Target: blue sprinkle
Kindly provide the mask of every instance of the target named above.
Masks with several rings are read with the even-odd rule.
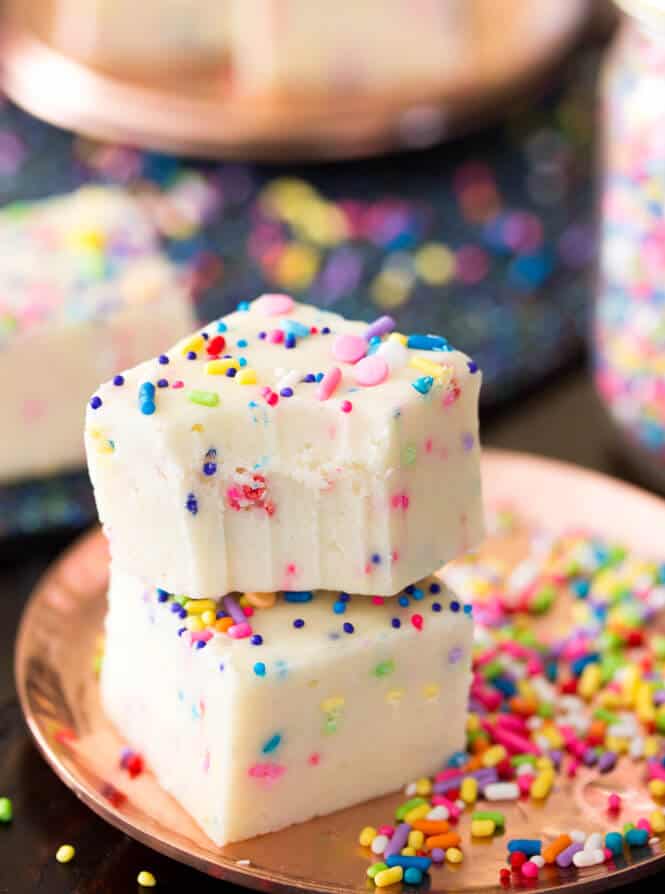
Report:
[[[442,608],[441,603],[437,602],[433,602],[431,607],[432,611],[437,612],[441,612]]]
[[[182,607],[180,607],[180,609],[178,613],[179,618],[183,620],[187,618],[188,614],[186,610]]]
[[[344,614],[346,610],[346,603],[341,601],[336,601],[333,605],[333,609],[334,613],[339,614]]]
[[[351,596],[347,593],[342,591],[339,595],[339,601],[343,602],[347,602],[350,601]]]
[[[600,654],[596,652],[594,653],[590,653],[579,658],[571,662],[570,667],[573,674],[578,677],[580,676],[587,665],[600,662]]]
[[[473,605],[470,603],[465,603],[463,607],[463,613],[467,615],[471,615],[473,611]]]
[[[424,376],[417,379],[411,383],[413,388],[421,394],[425,395],[429,393],[434,383],[434,380],[432,376]]]
[[[122,386],[124,383],[124,377],[121,375],[116,375],[113,379],[113,384],[116,386]]]
[[[310,331],[309,327],[295,320],[289,319],[285,319],[279,322],[279,328],[284,332],[287,337],[291,335],[296,338],[302,338],[310,335]]]
[[[407,585],[409,586],[405,587],[405,592],[410,595],[414,593],[415,589],[415,585]]]
[[[173,602],[171,605],[171,612],[175,614],[179,614],[180,613],[182,608],[178,602]]]
[[[189,493],[186,502],[185,507],[194,517],[198,511],[198,503],[196,498],[193,493]]]
[[[195,351],[188,351],[186,357],[188,360],[192,360],[196,359],[197,355]]]
[[[310,591],[284,591],[284,597],[287,602],[296,603],[303,603],[310,602],[313,598],[313,593]]]
[[[472,360],[468,361],[467,360],[467,365],[470,372],[470,373],[474,374],[478,372],[479,368],[477,364]]]
[[[371,557],[371,562],[374,564],[380,564],[381,560],[381,556],[377,553],[373,553]]]
[[[266,667],[265,663],[261,662],[256,662],[253,667],[254,674],[260,677],[264,677],[266,674]]]
[[[263,641],[263,637],[259,634],[255,634],[251,637],[250,642],[251,644],[257,646],[262,645]]]
[[[430,351],[439,350],[446,350],[449,346],[447,340],[440,336],[430,335],[415,334],[408,336],[407,347],[411,349],[426,350]]]
[[[461,607],[459,602],[456,600],[452,600],[450,603],[449,607],[451,611],[455,613],[459,611]]]
[[[240,357],[239,356],[238,361],[240,367],[243,368],[247,366],[247,359],[244,357]]]
[[[304,377],[303,381],[307,383],[312,383],[316,381],[316,378],[314,374],[310,373],[309,373]]]
[[[167,601],[169,597],[169,593],[163,589],[157,587],[157,596],[158,602],[163,603]]]
[[[155,404],[154,400],[155,392],[155,386],[150,382],[144,382],[139,388],[138,396],[139,408],[144,415],[152,415],[155,411]]]
[[[288,333],[285,337],[284,341],[284,345],[286,349],[291,349],[295,348],[297,343],[296,338],[292,333]]]
[[[343,625],[343,629],[345,633],[349,634],[353,633],[355,629],[353,624],[349,622],[345,622]]]
[[[201,335],[204,340],[208,341],[210,337],[208,333],[206,332],[202,332]]]
[[[206,645],[206,641],[201,639],[200,639],[196,641],[196,649],[201,649],[205,647]]]
[[[262,754],[268,754],[276,750],[281,743],[282,739],[281,735],[276,733],[269,739],[265,743],[262,748]]]
[[[641,847],[647,844],[649,835],[646,829],[639,828],[635,828],[628,831],[625,836],[625,840],[629,847]]]
[[[182,627],[178,629],[177,634],[179,637],[183,635],[187,630],[187,628],[186,627]]]
[[[407,607],[410,603],[408,596],[403,595],[398,598],[398,602],[400,606],[405,607]]]
[[[225,376],[232,378],[236,376],[237,372],[237,370],[233,367],[231,367],[226,370]]]
[[[214,462],[206,462],[203,466],[203,473],[207,476],[211,476],[215,474],[217,470],[217,464]]]
[[[289,387],[285,387],[280,390],[280,396],[286,398],[293,396],[293,389]]]
[[[226,323],[222,321],[219,321],[217,325],[217,331],[218,333],[222,333],[226,332],[228,327]]]
[[[90,405],[93,410],[95,410],[102,406],[102,402],[101,398],[95,395],[90,400]]]
[[[463,751],[457,751],[452,754],[446,763],[446,767],[452,767],[457,768],[462,767],[468,762],[469,758],[468,754]]]
[[[423,596],[425,595],[423,590],[418,588],[414,588],[413,597],[416,600],[421,600],[425,597]]]
[[[305,622],[302,618],[298,618],[294,620],[293,625],[296,629],[300,629],[305,626]]]
[[[322,380],[324,377],[324,373],[322,372],[318,372],[315,377],[315,381],[318,382],[322,381]]]
[[[571,582],[570,587],[577,598],[583,599],[588,596],[590,589],[590,582],[584,579],[579,579]]]
[[[423,878],[423,874],[420,868],[413,866],[408,866],[404,871],[403,879],[406,884],[411,885],[421,885]]]
[[[219,670],[222,672],[224,671],[225,667],[225,666],[224,662],[221,662],[219,666]]]
[[[161,354],[160,356],[159,354],[158,362],[163,365],[166,365],[170,363],[169,358],[166,354]]]
[[[220,609],[216,611],[216,619],[218,620],[222,618],[227,616],[227,613],[222,609]]]
[[[321,334],[324,335],[330,334],[331,331],[329,327],[326,326],[321,329]]]
[[[236,347],[241,348],[245,348],[249,345],[246,339],[242,338],[243,339],[239,339],[236,343]]]
[[[535,839],[511,839],[507,844],[507,848],[510,853],[518,851],[522,852],[528,857],[536,855],[540,855],[542,843],[541,840]]]
[[[237,307],[237,311],[245,312],[249,310],[250,308],[250,303],[247,301],[242,301],[238,303]]]
[[[260,331],[258,334],[258,338],[261,340],[265,340],[267,333],[264,331]]]
[[[391,624],[393,628],[397,629],[401,627],[401,622],[399,618],[395,617],[391,619]]]
[[[157,381],[157,387],[162,388],[168,387],[168,380],[162,378]]]
[[[441,591],[441,587],[439,583],[434,582],[430,584],[429,588],[429,592],[432,594],[436,594],[440,592]]]

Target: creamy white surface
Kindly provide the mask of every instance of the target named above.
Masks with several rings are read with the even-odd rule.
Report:
[[[101,684],[104,708],[130,746],[141,753],[158,779],[218,845],[272,831],[388,793],[421,776],[438,771],[453,751],[463,748],[473,624],[467,613],[450,611],[450,591],[429,595],[427,580],[422,587],[425,597],[404,607],[389,599],[378,607],[365,597],[352,597],[343,616],[333,613],[334,594],[316,594],[312,602],[302,605],[280,601],[272,608],[257,611],[251,619],[253,630],[264,638],[262,646],[218,634],[200,651],[191,645],[188,632],[178,636],[182,622],[137,579],[112,568]],[[420,632],[410,621],[415,612],[423,618]],[[266,676],[256,676],[254,663],[264,662]],[[281,740],[271,751],[263,751],[276,734]],[[292,627],[295,618],[306,620],[302,630]],[[353,634],[343,632],[344,621],[354,624]],[[390,622],[395,616],[402,621],[398,630]],[[439,613],[432,610],[433,601],[443,606]]]
[[[366,324],[300,304],[286,316],[267,316],[255,301],[250,309],[224,317],[226,353],[244,357],[257,376],[257,385],[240,385],[237,379],[208,374],[204,348],[193,361],[185,358],[189,338],[168,351],[168,365],[151,360],[125,373],[124,387],[106,383],[96,391],[104,405],[87,413],[86,434],[88,461],[99,511],[116,565],[169,590],[210,598],[233,590],[340,589],[358,593],[391,595],[477,544],[483,535],[480,481],[477,406],[481,375],[469,371],[468,358],[460,352],[404,351],[407,363],[374,388],[356,385],[354,365],[336,360],[332,352],[336,334],[364,334]],[[286,321],[333,330],[330,335],[304,336],[293,351],[258,338],[257,332],[274,330]],[[342,370],[342,382],[330,400],[318,400],[318,384],[299,381],[306,372],[325,372],[335,365]],[[445,375],[423,396],[412,385],[424,373],[408,364],[416,355],[445,367]],[[263,501],[235,508],[229,494],[250,482],[253,474],[263,476],[266,489]],[[155,389],[155,414],[145,416],[139,409],[139,390],[143,382],[155,383],[164,376],[170,387]],[[277,390],[289,370],[295,376],[294,395],[270,407],[261,393],[264,386]],[[219,403],[212,407],[190,402],[190,390],[210,392]],[[204,475],[207,452],[216,450],[216,474]],[[212,339],[217,333],[216,322],[203,329]],[[341,412],[344,399],[352,402],[352,413]],[[197,514],[186,509],[194,495]],[[458,387],[458,398],[450,401],[452,387]],[[112,441],[113,452],[99,448]],[[235,347],[244,338],[248,346]]]

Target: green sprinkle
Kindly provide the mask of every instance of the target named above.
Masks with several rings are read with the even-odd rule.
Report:
[[[505,824],[505,818],[504,814],[498,811],[477,811],[472,813],[471,821],[480,820],[490,820],[494,822],[497,828],[503,828]]]
[[[482,675],[487,680],[492,680],[501,675],[504,671],[503,663],[500,659],[496,659],[489,662],[482,667]]]
[[[423,797],[415,797],[400,805],[396,810],[395,815],[396,819],[401,821],[406,815],[408,813],[414,808],[422,805],[428,803]]]
[[[550,585],[545,585],[539,589],[530,601],[529,607],[532,612],[540,614],[546,613],[552,606],[556,597],[556,590]]]
[[[659,711],[656,716],[656,728],[661,734],[665,734],[665,712]]]
[[[377,874],[382,871],[388,868],[386,864],[382,862],[378,862],[367,868],[366,873],[369,878],[374,879]]]
[[[190,402],[200,405],[211,407],[217,406],[219,403],[219,397],[218,393],[214,392],[199,390],[190,390],[187,395]]]
[[[661,635],[655,635],[651,640],[651,645],[655,652],[657,659],[661,660],[665,659],[665,636]]]
[[[554,708],[552,704],[547,702],[543,702],[538,706],[537,713],[539,717],[546,718],[550,718],[554,717]]]
[[[600,720],[604,722],[609,725],[613,724],[618,723],[619,719],[617,715],[608,710],[604,708],[597,708],[593,713],[593,719]]]
[[[6,824],[11,822],[13,818],[13,809],[11,800],[6,797],[0,797],[0,823],[4,823]]]
[[[390,675],[394,671],[395,667],[393,660],[388,660],[378,663],[373,670],[373,674],[378,677],[382,677]]]
[[[511,765],[516,767],[527,764],[535,765],[536,759],[534,755],[528,754],[522,754],[518,755],[515,755],[510,759]]]
[[[408,444],[403,447],[401,458],[403,465],[410,465],[415,463],[417,455],[417,449],[415,445],[411,444]]]

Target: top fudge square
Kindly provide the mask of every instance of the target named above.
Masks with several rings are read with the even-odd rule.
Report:
[[[228,592],[333,589],[359,594],[392,595],[478,544],[483,536],[477,410],[481,376],[475,363],[439,336],[398,334],[389,316],[368,324],[296,302],[287,295],[264,295],[177,343],[173,348],[102,385],[89,401],[85,436],[89,467],[100,515],[116,566],[155,585],[196,598],[212,598]]]

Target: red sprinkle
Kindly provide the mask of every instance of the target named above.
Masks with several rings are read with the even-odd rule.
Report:
[[[222,335],[218,335],[209,341],[206,347],[206,352],[211,356],[215,356],[219,354],[224,350],[226,343],[224,338]]]
[[[411,622],[414,627],[418,630],[422,630],[423,623],[423,619],[422,615],[418,614],[414,614],[411,618]]]
[[[352,403],[348,400],[343,400],[340,406],[341,411],[345,413],[348,413],[352,411]]]

